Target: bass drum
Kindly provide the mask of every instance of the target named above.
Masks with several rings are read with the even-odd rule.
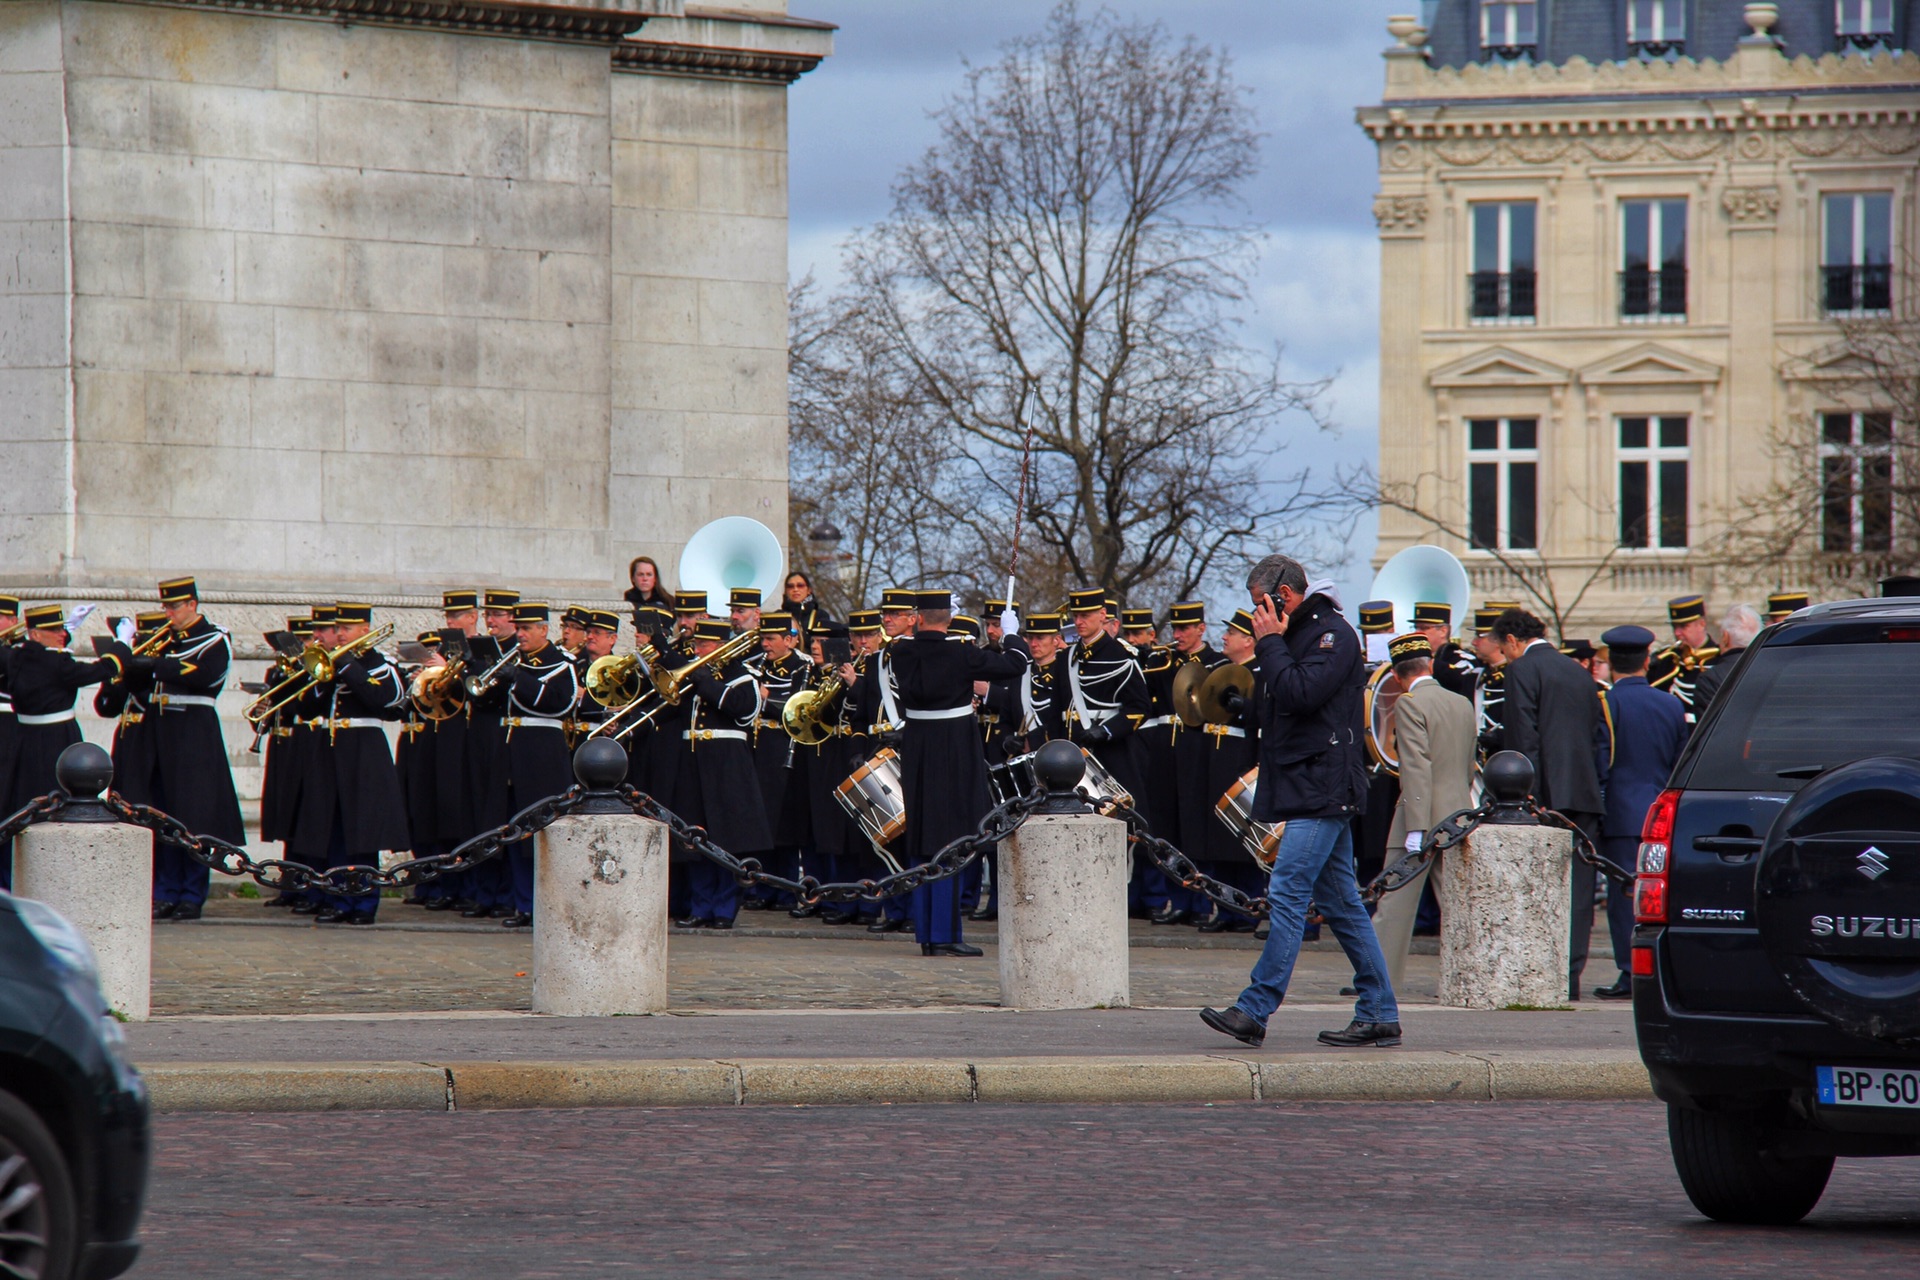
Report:
[[[836,798],[848,815],[857,823],[884,860],[894,865],[885,847],[905,832],[906,814],[901,767],[897,754],[890,748],[883,748],[835,788]]]
[[[1383,663],[1368,681],[1364,697],[1364,719],[1366,744],[1372,759],[1388,773],[1398,777],[1398,753],[1393,710],[1404,691],[1390,664]]]
[[[1252,819],[1252,809],[1259,771],[1257,766],[1249,770],[1233,783],[1215,805],[1215,816],[1239,839],[1250,855],[1263,869],[1272,870],[1286,823],[1262,823]]]

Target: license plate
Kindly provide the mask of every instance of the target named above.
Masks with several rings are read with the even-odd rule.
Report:
[[[1920,1109],[1920,1070],[1855,1068],[1819,1065],[1816,1069],[1818,1100],[1822,1105],[1885,1108]]]

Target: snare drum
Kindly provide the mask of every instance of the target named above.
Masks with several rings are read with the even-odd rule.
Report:
[[[1032,794],[1038,787],[1032,767],[1032,753],[1028,753],[989,767],[989,778],[995,804],[1003,804]]]
[[[906,813],[900,762],[892,748],[883,748],[835,788],[836,799],[877,848],[898,838],[905,829]]]
[[[1111,816],[1118,808],[1132,808],[1133,798],[1117,781],[1108,769],[1082,746],[1085,763],[1085,773],[1076,790],[1092,804],[1101,816]]]
[[[1259,770],[1257,766],[1245,773],[1230,786],[1215,805],[1215,816],[1235,834],[1255,861],[1268,871],[1272,868],[1286,823],[1257,823],[1251,816]]]

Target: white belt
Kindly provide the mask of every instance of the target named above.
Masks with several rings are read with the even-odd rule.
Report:
[[[1177,718],[1172,715],[1164,715],[1145,720],[1137,727],[1142,730],[1161,726],[1171,726]]]
[[[382,728],[386,722],[365,718],[337,718],[333,719],[317,718],[311,722],[314,728],[326,727],[332,730],[359,728]]]
[[[748,735],[744,730],[717,729],[699,729],[683,731],[682,738],[687,741],[732,740],[747,741]]]
[[[35,715],[24,713],[18,713],[17,720],[19,724],[32,726],[47,725],[74,721],[76,717],[72,708],[65,711],[42,715]]]
[[[506,718],[505,723],[511,728],[540,727],[562,729],[566,728],[566,722],[560,718],[528,716]]]
[[[868,732],[879,734],[899,731],[903,727],[901,722],[877,720],[873,724]]]
[[[908,709],[904,713],[908,720],[929,721],[947,720],[971,716],[975,713],[971,705],[953,708],[937,710],[924,710]]]
[[[162,693],[156,695],[153,705],[162,710],[172,707],[204,707],[217,710],[218,703],[215,697],[203,695],[177,694]]]
[[[1214,724],[1209,723],[1201,726],[1203,732],[1218,737],[1233,737],[1242,738],[1246,737],[1246,730],[1237,726]]]
[[[1091,726],[1103,724],[1119,714],[1118,710],[1113,708],[1090,708],[1083,718],[1076,709],[1069,708],[1067,715],[1078,722],[1087,724]]]

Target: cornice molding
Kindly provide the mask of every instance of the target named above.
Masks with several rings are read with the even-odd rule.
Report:
[[[750,48],[627,40],[614,46],[613,63],[615,71],[709,79],[736,80],[767,84],[790,85],[819,65],[826,55]]]
[[[1600,98],[1646,94],[1791,95],[1866,87],[1910,87],[1920,81],[1920,54],[1909,51],[1863,55],[1828,53],[1818,58],[1802,55],[1789,59],[1774,50],[1761,47],[1749,58],[1745,49],[1725,61],[1692,58],[1591,62],[1577,55],[1563,63],[1470,64],[1459,67],[1431,68],[1418,59],[1393,58],[1389,69],[1390,97],[1397,105],[1431,101],[1467,102],[1477,98]]]
[[[350,24],[417,28],[556,42],[612,45],[642,28],[649,15],[640,12],[556,5],[511,3],[506,0],[130,0],[160,7],[214,10]]]

